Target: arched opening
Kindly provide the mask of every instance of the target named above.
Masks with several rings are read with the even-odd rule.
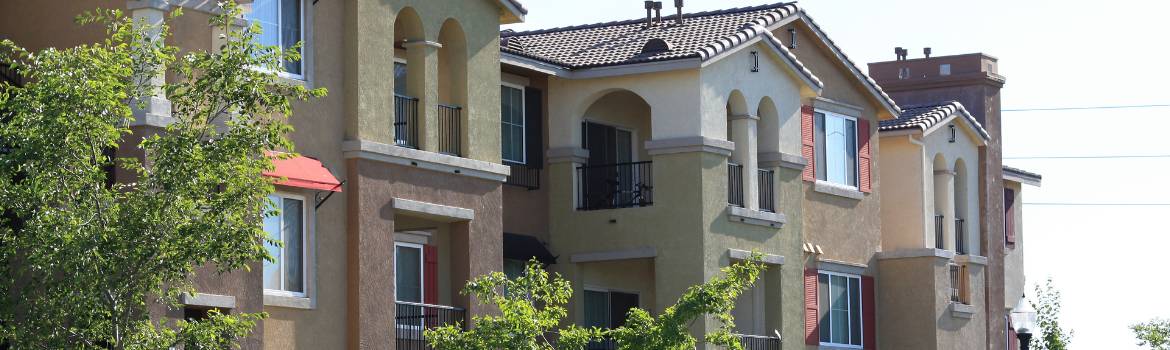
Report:
[[[438,148],[439,153],[458,155],[466,153],[465,147],[468,143],[467,133],[463,131],[467,129],[466,113],[467,99],[467,46],[464,32],[459,23],[454,19],[448,19],[443,24],[439,33],[438,39],[441,46],[438,50]]]
[[[653,181],[649,157],[643,145],[652,138],[651,129],[651,107],[642,97],[628,90],[617,90],[606,93],[590,104],[585,110],[581,123],[582,147],[590,153],[585,166],[578,169],[579,193],[578,209],[585,210],[646,206],[653,202]]]
[[[971,218],[969,212],[967,187],[968,175],[967,168],[963,159],[959,159],[955,161],[954,172],[954,181],[953,179],[954,193],[955,251],[959,254],[968,254],[970,251],[970,238],[969,221]]]
[[[768,145],[772,147],[779,144],[780,130],[780,115],[771,97],[764,97],[760,102],[757,109],[758,122],[756,136],[756,144],[757,166],[759,151],[770,151],[775,152],[779,149],[762,149],[761,145]],[[775,212],[775,170],[758,167],[757,182],[759,202],[760,211]]]
[[[419,106],[419,97],[425,95],[425,70],[423,66],[425,57],[425,48],[419,47],[418,44],[425,42],[425,35],[421,21],[416,11],[412,8],[407,7],[400,10],[395,19],[394,29],[393,73],[391,78],[393,86],[394,100],[394,119],[393,128],[395,144],[404,147],[419,148],[420,113]]]
[[[946,237],[950,230],[946,222],[950,212],[951,201],[949,199],[949,194],[952,188],[950,182],[953,180],[945,158],[942,154],[936,154],[932,162],[933,178],[933,204],[934,212],[933,231],[934,247],[938,249],[947,249],[948,245]]]
[[[750,186],[748,180],[749,173],[745,167],[745,163],[751,158],[747,138],[750,133],[755,134],[742,119],[750,118],[745,98],[739,90],[733,90],[729,96],[726,106],[727,128],[727,140],[733,142],[735,147],[728,162],[728,201],[729,205],[740,207],[748,207],[749,203],[755,202],[750,195]]]

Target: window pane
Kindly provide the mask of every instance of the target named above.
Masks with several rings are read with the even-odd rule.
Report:
[[[285,264],[285,285],[283,290],[300,293],[304,292],[303,276],[304,256],[304,242],[303,201],[295,199],[285,198],[282,210]]]
[[[251,11],[246,11],[245,19],[260,25],[262,32],[256,38],[260,44],[271,46],[279,46],[281,33],[279,25],[280,17],[280,12],[278,0],[255,0],[251,5]]]
[[[861,331],[861,316],[860,293],[859,279],[855,278],[849,278],[849,298],[850,320],[850,340],[849,344],[856,345],[861,345],[861,340],[862,336]]]
[[[422,279],[421,264],[422,254],[421,249],[413,247],[396,246],[396,297],[398,301],[422,303]]]
[[[818,307],[820,335],[820,342],[830,342],[830,336],[831,332],[829,324],[829,320],[831,316],[829,313],[829,306],[830,302],[829,297],[829,276],[825,274],[818,274]]]
[[[505,160],[514,161],[511,144],[512,140],[512,129],[509,125],[505,124],[501,126],[501,132],[502,158]]]
[[[616,162],[621,163],[632,162],[632,136],[631,132],[623,130],[616,130],[615,132],[616,138],[615,143],[616,149]]]
[[[816,178],[820,180],[826,180],[826,174],[825,133],[825,115],[822,113],[817,113],[814,115],[815,125],[814,137],[815,153]]]
[[[608,318],[609,312],[608,297],[608,293],[586,290],[584,296],[584,302],[585,322],[584,326],[589,327],[594,327],[609,328],[610,324]]]
[[[276,290],[281,290],[281,272],[280,267],[282,259],[281,248],[275,244],[269,243],[265,243],[265,247],[274,260],[273,262],[265,261],[263,271],[263,283],[265,289]],[[281,220],[279,215],[266,216],[263,221],[263,227],[270,239],[277,240],[281,240]],[[269,196],[269,200],[275,203],[280,203],[280,198],[273,196]],[[273,208],[270,203],[269,209]]]
[[[847,119],[843,119],[845,127],[844,137],[846,141],[846,146],[845,148],[846,154],[843,160],[845,164],[845,168],[846,184],[853,186],[858,186],[857,177],[857,150],[856,121]]]
[[[523,163],[525,160],[524,146],[525,144],[525,137],[523,127],[519,126],[513,126],[513,139],[511,143],[512,153],[514,156],[513,160]]]
[[[394,93],[398,95],[407,96],[407,86],[408,80],[407,65],[402,63],[394,62]]]
[[[825,120],[826,146],[826,173],[827,181],[839,184],[847,184],[846,171],[844,161],[847,145],[845,134],[846,132],[844,123],[845,119],[835,116],[826,116]]]
[[[281,4],[280,8],[281,14],[281,41],[283,49],[290,48],[302,40],[301,35],[301,10],[300,6],[301,0],[281,0]],[[284,64],[287,72],[298,75],[302,74],[302,61],[285,61]]]
[[[521,260],[509,259],[505,259],[503,263],[503,271],[508,278],[513,279],[517,278],[521,276],[525,273],[526,269],[526,262]]]
[[[840,276],[831,276],[830,281],[829,293],[830,303],[830,312],[831,342],[839,344],[847,344],[849,340],[849,313],[848,300],[846,295],[847,281],[846,277]]]

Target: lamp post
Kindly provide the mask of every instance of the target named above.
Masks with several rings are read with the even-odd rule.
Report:
[[[1033,332],[1036,322],[1036,312],[1023,295],[1015,307],[1014,307],[1010,316],[1020,342],[1020,350],[1029,350],[1030,342],[1033,336]]]

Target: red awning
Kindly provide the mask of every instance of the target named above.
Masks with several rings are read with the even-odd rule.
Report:
[[[297,156],[285,159],[273,158],[274,170],[262,172],[264,176],[280,178],[275,184],[279,185],[337,192],[341,192],[341,184],[321,162],[312,158],[301,156]]]

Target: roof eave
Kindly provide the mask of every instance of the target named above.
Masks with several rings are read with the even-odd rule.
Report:
[[[519,3],[514,0],[497,0],[497,2],[503,11],[502,12],[500,18],[500,24],[511,24],[524,22],[527,11]]]
[[[1006,180],[1038,187],[1041,187],[1042,177],[1037,174],[1033,174],[1020,172],[1015,169],[1008,167],[1003,167],[1003,179]]]
[[[853,74],[857,79],[861,81],[871,95],[886,111],[891,119],[896,118],[901,114],[901,110],[889,95],[885,93],[875,81],[859,69],[826,34],[807,14],[803,9],[798,9],[797,16],[809,26],[817,37],[829,48],[842,64],[846,66]]]

